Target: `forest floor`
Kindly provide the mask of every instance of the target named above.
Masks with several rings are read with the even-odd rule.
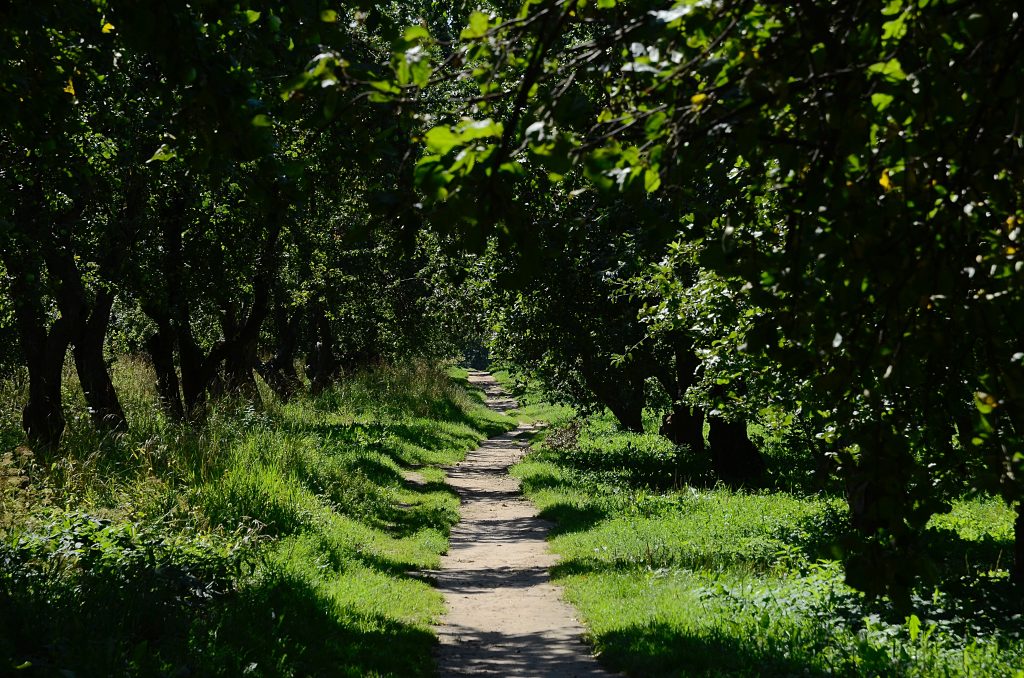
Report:
[[[612,675],[602,670],[581,638],[585,630],[575,617],[575,610],[562,600],[561,590],[550,582],[548,569],[557,563],[545,540],[553,524],[538,517],[536,507],[522,496],[518,480],[508,475],[508,468],[520,461],[528,446],[523,439],[534,426],[522,423],[516,430],[489,439],[449,471],[447,482],[461,498],[461,520],[451,533],[449,551],[442,559],[441,569],[432,573],[449,609],[437,631],[440,641],[437,658],[440,676],[482,675],[559,677]],[[503,412],[516,406],[489,374],[471,372],[469,382],[484,389],[490,408]]]

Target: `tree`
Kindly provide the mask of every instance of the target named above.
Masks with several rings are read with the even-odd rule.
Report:
[[[758,317],[743,348],[764,368],[788,374],[818,431],[837,446],[854,524],[864,538],[847,563],[850,581],[872,592],[888,592],[903,601],[915,575],[928,570],[917,544],[922,528],[954,490],[992,490],[1021,505],[1021,354],[1013,345],[1021,329],[1012,308],[1018,305],[1021,131],[1019,126],[1021,17],[1010,2],[986,2],[981,13],[970,3],[929,1],[845,4],[714,2],[655,6],[649,2],[528,1],[514,20],[475,14],[462,34],[464,55],[487,103],[465,112],[474,119],[431,131],[418,170],[424,196],[449,215],[518,232],[520,214],[492,198],[520,178],[527,156],[565,176],[568,159],[602,192],[661,192],[690,217],[678,225],[681,237],[701,243],[700,263],[710,271],[742,279]]]
[[[10,282],[10,307],[30,379],[24,426],[33,446],[56,450],[63,432],[62,371],[67,350],[73,347],[78,376],[98,427],[122,432],[127,425],[108,371],[104,344],[113,307],[142,311],[148,319],[140,326],[166,412],[175,420],[200,419],[208,399],[232,392],[255,398],[255,368],[285,397],[302,385],[294,367],[298,352],[311,347],[314,387],[323,388],[343,365],[349,369],[413,349],[427,351],[423,319],[412,313],[433,291],[417,284],[432,251],[417,248],[420,221],[411,205],[408,122],[399,102],[373,95],[373,82],[418,68],[416,59],[393,59],[391,48],[408,6],[357,4],[342,12],[320,3],[249,2],[228,6],[212,2],[161,4],[158,8],[110,0],[85,5],[62,2],[3,10],[2,155],[2,261]],[[336,86],[315,94],[303,86],[330,73]],[[333,283],[360,277],[343,292]],[[421,41],[414,32],[405,42],[408,49]]]

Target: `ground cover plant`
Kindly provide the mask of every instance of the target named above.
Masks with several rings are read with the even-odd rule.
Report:
[[[1009,583],[1008,563],[1013,541],[1013,512],[996,498],[976,498],[957,501],[950,513],[933,518],[926,533],[938,567],[931,585],[914,590],[910,614],[897,610],[885,599],[869,599],[846,584],[838,557],[841,542],[850,535],[849,514],[842,496],[767,485],[759,489],[732,488],[691,478],[680,482],[678,456],[687,454],[657,434],[622,432],[608,413],[580,419],[564,419],[534,442],[532,453],[512,471],[544,516],[557,522],[550,544],[561,560],[552,572],[588,626],[590,638],[604,664],[632,675],[789,675],[1024,676],[1024,619],[1020,596]],[[783,448],[776,448],[769,466],[783,468],[791,462]]]
[[[142,398],[125,400],[134,433],[95,449],[70,447],[61,463],[44,470],[24,452],[5,456],[0,499],[0,628],[0,673],[99,675],[432,675],[430,623],[444,610],[441,598],[416,572],[437,567],[451,525],[458,520],[458,499],[444,485],[440,465],[456,462],[483,438],[515,426],[435,369],[418,366],[368,371],[341,382],[316,397],[299,398],[258,411],[242,403],[224,402],[203,429],[181,431]],[[144,366],[123,364],[115,372],[126,394]],[[402,477],[408,470],[419,474],[412,483]]]

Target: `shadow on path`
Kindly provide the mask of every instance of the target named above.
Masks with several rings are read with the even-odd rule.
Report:
[[[561,599],[560,590],[550,583],[549,570],[557,561],[547,548],[546,538],[553,525],[538,516],[536,508],[522,497],[518,481],[508,475],[508,468],[522,457],[526,449],[525,437],[534,429],[522,424],[518,430],[489,439],[449,470],[448,483],[460,495],[462,521],[452,530],[448,555],[443,558],[441,570],[430,573],[445,597],[449,612],[437,630],[440,641],[437,654],[440,676],[475,675],[548,677],[609,676],[599,665],[581,638],[585,628],[574,618],[575,611]],[[490,408],[503,412],[516,407],[489,375],[471,372],[470,382],[483,388]]]

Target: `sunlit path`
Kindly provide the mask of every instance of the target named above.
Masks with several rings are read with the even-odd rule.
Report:
[[[439,590],[444,594],[449,611],[438,631],[440,642],[438,661],[441,676],[480,675],[511,676],[611,676],[600,668],[581,638],[584,628],[574,617],[575,611],[560,598],[560,591],[550,583],[547,569],[556,561],[544,542],[551,524],[537,517],[536,508],[519,494],[519,482],[508,475],[507,469],[521,458],[527,446],[518,438],[530,428],[522,425],[517,430],[488,440],[450,471],[448,482],[462,497],[461,521],[452,532],[449,553],[442,560],[442,569],[435,574]],[[491,408],[505,410],[514,406],[488,374],[471,374],[470,381],[485,388]]]

